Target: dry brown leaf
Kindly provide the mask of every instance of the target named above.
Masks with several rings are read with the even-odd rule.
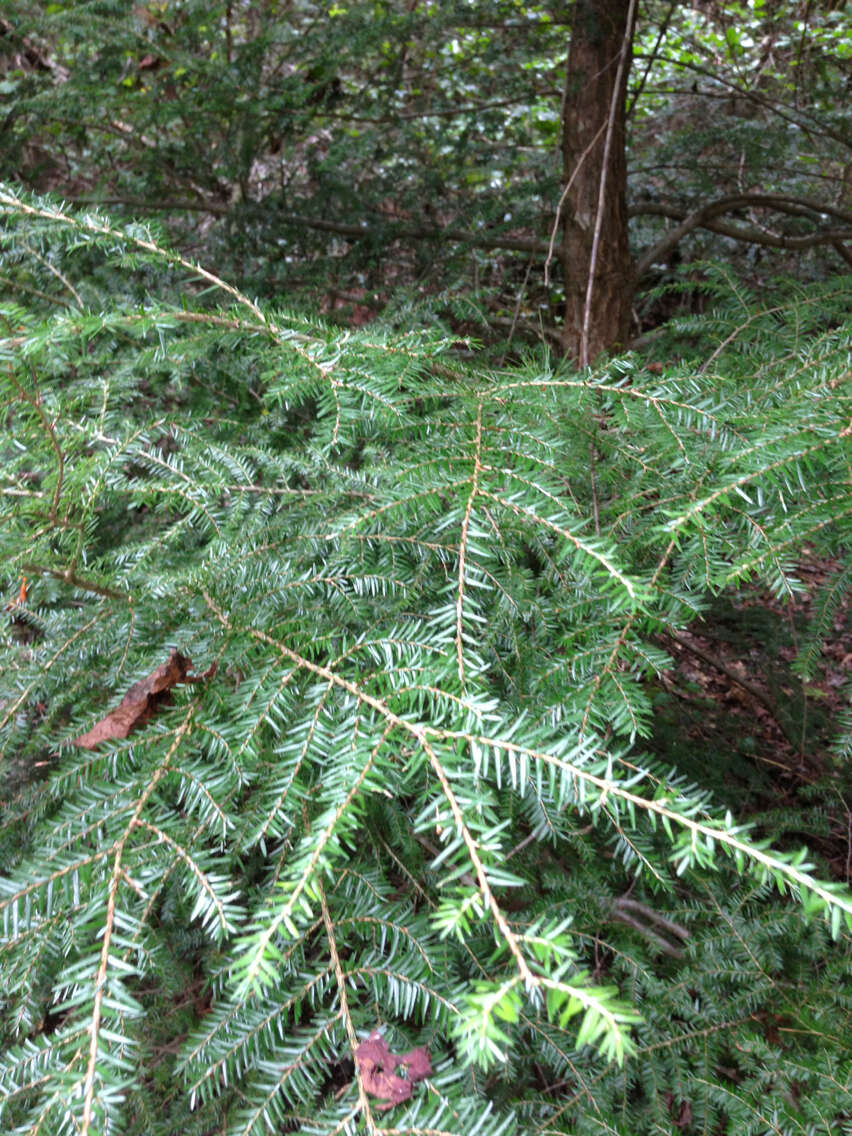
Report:
[[[431,1075],[432,1071],[430,1055],[425,1047],[416,1048],[403,1055],[391,1055],[386,1040],[377,1032],[373,1032],[355,1051],[359,1073],[365,1092],[385,1103],[375,1105],[378,1110],[386,1110],[411,1098],[413,1084]],[[402,1065],[408,1073],[406,1077],[398,1076],[394,1071]]]
[[[26,602],[28,590],[28,581],[25,575],[21,581],[18,596],[14,598],[4,606],[4,611],[11,611],[18,607],[23,607]]]
[[[73,739],[73,744],[82,748],[95,749],[101,742],[124,738],[147,721],[159,707],[169,703],[171,690],[176,684],[196,682],[212,677],[216,670],[215,662],[201,675],[192,676],[188,673],[193,669],[192,661],[173,649],[167,662],[159,666],[148,676],[133,685],[124,696],[120,704],[87,732]]]

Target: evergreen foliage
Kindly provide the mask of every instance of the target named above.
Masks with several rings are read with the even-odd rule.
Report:
[[[804,545],[838,557],[850,546],[849,280],[835,279],[767,306],[718,276],[713,314],[674,328],[681,359],[653,375],[632,355],[579,374],[540,356],[503,372],[459,364],[453,341],[425,331],[339,330],[257,301],[175,252],[151,229],[69,209],[2,189],[2,270],[15,292],[2,304],[0,586],[12,604],[2,630],[0,724],[3,751],[0,1117],[5,1131],[48,1135],[381,1132],[496,1136],[503,1133],[844,1132],[852,1122],[848,969],[852,900],[796,846],[777,847],[679,769],[650,756],[655,684],[671,662],[656,638],[699,618],[713,597],[756,580],[781,596],[797,591],[796,560]],[[207,674],[125,739],[88,751],[73,744],[176,648]],[[426,1045],[435,1073],[387,1113],[353,1073],[357,1043],[381,1026],[394,1052]]]

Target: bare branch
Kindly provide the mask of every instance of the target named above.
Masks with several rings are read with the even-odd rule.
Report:
[[[719,198],[715,204],[728,203],[730,208],[765,207],[796,215],[808,216],[812,213],[834,217],[852,225],[852,213],[815,198],[797,195],[746,192]],[[629,208],[629,216],[650,215],[656,214],[679,218],[685,217],[688,213],[687,209],[679,206],[655,202],[640,201]]]
[[[646,58],[646,67],[625,111],[625,118],[629,120],[644,89],[651,71],[657,60],[657,55],[667,32],[672,17],[678,6],[678,0],[671,0],[667,11],[659,26],[657,37],[652,49]]]
[[[549,242],[535,238],[511,238],[489,233],[433,226],[398,224],[388,219],[393,228],[390,239],[437,240],[456,242],[489,249],[501,249],[512,251],[548,253]],[[228,216],[232,211],[230,207],[207,201],[174,200],[152,201],[128,198],[80,198],[73,199],[75,204],[103,207],[124,206],[147,211],[204,212],[217,216]],[[355,224],[297,214],[281,213],[276,218],[282,225],[328,232],[355,240],[369,237],[374,230],[366,224]]]
[[[723,214],[747,208],[766,208],[790,215],[808,217],[819,214],[852,223],[852,215],[829,204],[808,198],[746,193],[724,197],[707,203],[690,213],[683,207],[654,202],[641,202],[629,209],[630,216],[665,216],[681,222],[641,255],[637,263],[637,277],[641,278],[654,264],[664,259],[688,233],[699,228],[743,242],[794,251],[830,244],[847,264],[852,264],[852,253],[843,246],[852,240],[852,227],[831,229],[795,237],[769,233],[754,226],[719,220]],[[552,242],[533,237],[504,237],[484,231],[475,232],[437,226],[394,224],[389,239],[449,241],[479,248],[549,255]],[[74,199],[76,204],[105,207],[124,206],[144,211],[201,212],[224,217],[231,212],[230,207],[208,201],[174,200],[149,201],[129,198],[81,198]],[[280,214],[278,219],[282,225],[331,233],[353,240],[365,239],[375,231],[371,226],[313,217],[300,214]]]
[[[794,250],[800,250],[820,245],[835,245],[852,240],[852,229],[828,229],[800,236],[789,236],[771,233],[752,225],[733,224],[718,220],[720,216],[747,208],[764,208],[798,216],[808,216],[808,210],[852,221],[852,216],[841,212],[832,207],[800,198],[746,193],[728,196],[706,203],[690,213],[675,206],[647,203],[632,209],[633,215],[662,215],[682,219],[680,224],[668,231],[661,240],[644,252],[637,262],[637,274],[640,278],[656,263],[662,260],[693,230],[702,228],[749,243]]]
[[[831,139],[836,142],[845,150],[849,149],[851,140],[848,133],[834,128],[830,124],[801,108],[775,97],[769,97],[754,86],[748,88],[725,77],[720,69],[699,64],[685,58],[662,54],[658,57],[661,61],[673,64],[684,71],[690,71],[710,79],[714,86],[724,88],[736,96],[757,105],[809,134]],[[691,93],[707,96],[708,92],[700,89]],[[635,58],[640,59],[649,58],[640,52]]]

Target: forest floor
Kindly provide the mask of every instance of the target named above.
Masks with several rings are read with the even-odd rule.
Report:
[[[695,621],[687,631],[660,638],[676,664],[662,679],[662,691],[656,707],[654,751],[709,788],[742,820],[754,820],[780,845],[806,843],[822,856],[831,876],[850,885],[852,876],[852,772],[834,748],[842,714],[849,712],[849,688],[852,677],[852,607],[848,595],[833,611],[825,638],[814,649],[807,680],[793,663],[805,649],[817,602],[841,570],[838,561],[809,556],[797,568],[804,590],[782,600],[763,589],[747,587],[716,602],[701,620]],[[690,752],[683,753],[683,736],[689,739]]]

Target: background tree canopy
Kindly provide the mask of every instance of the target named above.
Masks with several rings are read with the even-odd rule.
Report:
[[[825,2],[345,3],[8,4],[0,20],[0,457],[0,1118],[6,1132],[85,1136],[367,1132],[435,1135],[712,1133],[721,1136],[852,1132],[850,971],[850,405],[852,214],[849,5]]]
[[[648,285],[674,282],[680,264],[719,257],[759,291],[784,272],[809,281],[851,264],[849,9],[843,3],[583,3],[560,6],[515,3],[307,4],[14,4],[3,22],[5,119],[0,144],[4,166],[30,188],[165,221],[171,237],[253,293],[366,318],[393,303],[404,326],[411,303],[432,305],[435,319],[487,340],[531,336],[571,349],[572,291],[583,297],[606,143],[609,147],[593,319],[604,321],[600,344],[626,343],[677,306],[648,295]],[[609,303],[618,310],[609,327],[600,311]],[[611,267],[607,249],[624,245]],[[617,138],[605,129],[612,109]]]

